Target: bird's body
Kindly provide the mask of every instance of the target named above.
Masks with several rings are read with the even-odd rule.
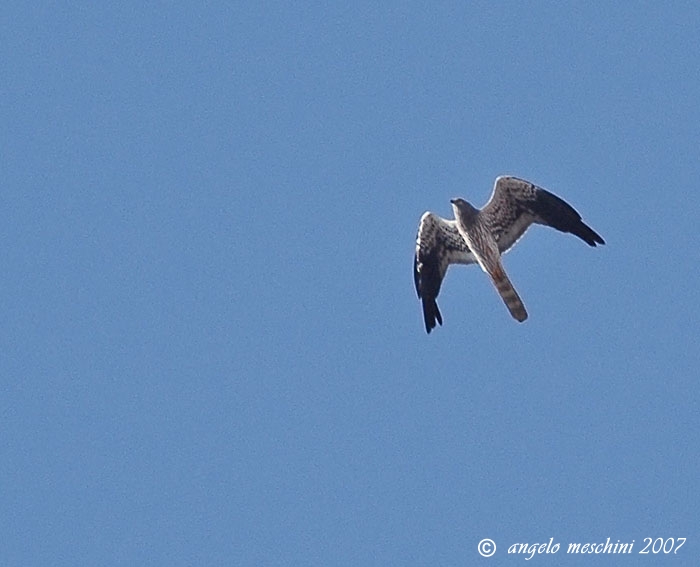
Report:
[[[500,252],[487,218],[478,210],[462,199],[453,199],[452,204],[458,231],[483,271],[488,274],[507,307],[514,318],[520,322],[524,321],[528,316],[522,301],[515,290],[502,265]]]
[[[418,295],[422,302],[425,325],[428,333],[442,320],[436,301],[444,276],[451,263],[465,264],[478,263],[489,276],[514,318],[522,322],[528,317],[523,304],[503,268],[500,257],[515,244],[532,223],[548,225],[562,232],[569,232],[579,237],[591,246],[604,243],[603,239],[589,227],[582,222],[581,217],[571,206],[555,195],[527,181],[509,176],[497,177],[491,198],[483,209],[478,210],[462,199],[452,199],[455,220],[447,220],[429,212],[424,213],[419,225],[414,262],[414,279]]]

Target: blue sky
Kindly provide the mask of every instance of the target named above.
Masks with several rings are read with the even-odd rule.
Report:
[[[633,541],[636,553],[648,538],[688,538],[668,565],[697,565],[698,535],[700,274],[697,247],[700,110],[700,8],[693,2],[640,3],[628,8],[607,3],[353,3],[349,5],[208,2],[204,4],[8,4],[2,14],[0,252],[2,258],[0,394],[0,558],[5,565],[500,565],[525,561],[506,552],[511,543],[559,541],[563,551],[531,561],[575,565],[617,565],[617,557],[564,555],[569,542]],[[416,227],[425,209],[449,217],[451,197],[461,196],[480,206],[488,199],[495,176],[508,173],[529,179],[567,199],[606,240],[607,246],[591,249],[573,236],[535,226],[504,261],[531,316],[525,324],[515,324],[478,267],[450,268],[439,300],[446,324],[426,336],[411,274]],[[491,537],[499,548],[490,560],[478,556],[477,543]],[[657,564],[659,557],[635,555],[628,564]]]

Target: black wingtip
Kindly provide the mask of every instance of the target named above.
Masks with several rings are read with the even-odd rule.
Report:
[[[583,240],[589,245],[594,247],[598,244],[605,245],[603,238],[581,220],[581,216],[573,207],[557,196],[541,188],[537,191],[536,206],[536,213],[546,224],[562,232],[571,233]]]
[[[579,221],[579,225],[575,231],[572,231],[574,234],[583,240],[592,247],[596,247],[598,244],[605,245],[604,239],[587,225],[581,221]]]
[[[423,304],[423,311],[426,330],[428,334],[436,327],[438,322],[441,326],[443,323],[442,317],[436,302],[435,298],[423,298],[422,302]]]

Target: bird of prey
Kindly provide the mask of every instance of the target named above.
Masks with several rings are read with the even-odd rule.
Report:
[[[414,280],[418,296],[422,303],[425,326],[428,333],[443,320],[436,301],[443,279],[450,264],[467,264],[477,263],[489,276],[513,317],[522,323],[528,315],[522,302],[506,274],[501,261],[501,255],[510,249],[533,223],[549,226],[563,232],[573,234],[592,246],[605,243],[601,236],[584,223],[576,210],[560,198],[528,181],[510,176],[501,176],[496,179],[493,192],[489,201],[480,211],[462,199],[451,199],[455,220],[448,220],[428,211],[422,215],[418,230],[414,262]]]

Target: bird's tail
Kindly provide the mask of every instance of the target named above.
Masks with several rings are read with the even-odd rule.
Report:
[[[522,301],[513,286],[500,263],[489,274],[498,292],[511,314],[517,321],[522,322],[526,320],[528,315]]]

